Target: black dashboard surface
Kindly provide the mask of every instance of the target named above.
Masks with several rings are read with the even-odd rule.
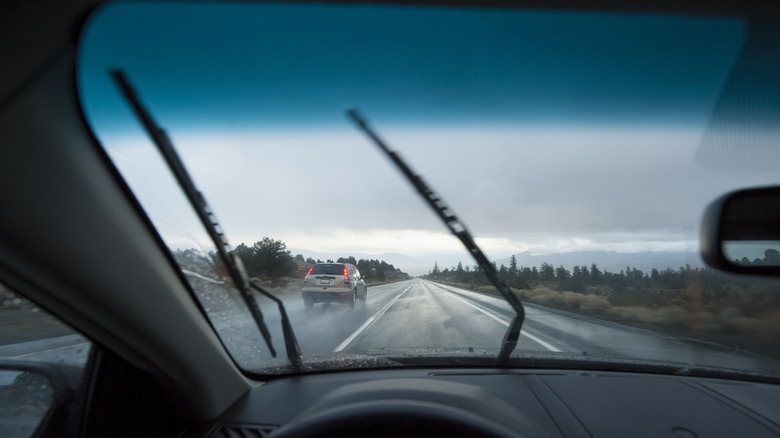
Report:
[[[302,376],[275,380],[256,387],[214,423],[201,427],[194,436],[537,436],[560,437],[662,436],[685,437],[731,436],[780,437],[780,387],[772,384],[693,377],[635,373],[472,369],[468,370],[411,369],[406,370],[363,371]]]

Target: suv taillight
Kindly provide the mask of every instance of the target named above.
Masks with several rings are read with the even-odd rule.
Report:
[[[343,274],[344,278],[344,284],[350,284],[350,278],[348,272],[348,270],[346,266],[344,266]]]
[[[307,271],[307,272],[303,281],[304,284],[307,284],[308,282],[308,278],[311,273],[313,266]]]

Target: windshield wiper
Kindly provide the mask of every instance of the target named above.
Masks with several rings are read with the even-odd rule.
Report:
[[[249,281],[240,259],[231,252],[226,238],[203,194],[198,190],[164,130],[158,126],[150,114],[143,106],[126,76],[122,70],[116,69],[110,72],[119,89],[168,165],[216,247],[220,258],[225,265],[234,285],[245,302],[273,357],[277,357],[270,334],[261,311],[249,288],[253,289],[277,303],[281,317],[281,321],[287,356],[295,369],[300,370],[302,366],[301,359],[301,351],[282,301],[253,282]]]
[[[506,284],[499,276],[494,266],[483,253],[464,224],[457,217],[440,196],[435,193],[423,180],[419,175],[415,174],[396,152],[390,150],[355,109],[347,111],[348,117],[385,153],[442,220],[448,228],[464,245],[491,282],[507,301],[516,313],[516,315],[505,334],[497,360],[500,364],[506,362],[517,344],[525,316],[523,305]]]

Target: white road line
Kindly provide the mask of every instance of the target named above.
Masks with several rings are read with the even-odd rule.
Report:
[[[362,325],[353,333],[334,349],[333,352],[340,352],[345,348],[358,336],[367,328],[380,317],[402,296],[414,285],[409,285],[402,293],[397,296],[376,312]]]
[[[68,349],[82,346],[86,345],[90,345],[90,341],[77,344],[64,346],[47,350],[40,351],[14,356],[12,358],[19,358],[36,355]]]
[[[525,336],[537,343],[548,349],[549,351],[556,352],[561,352],[564,351],[547,342],[541,339],[536,336],[531,334],[524,331],[521,331],[521,335]]]
[[[509,321],[503,319],[498,314],[478,306],[475,304],[443,289],[440,289],[452,297],[470,306],[507,327],[510,325]],[[524,331],[521,331],[521,335],[527,337],[552,352],[561,352],[562,350],[547,342],[535,336]]]
[[[225,284],[225,280],[216,280],[202,275],[185,269],[181,269],[182,273],[210,282],[216,284]]]
[[[502,324],[508,327],[510,323],[493,312],[489,311],[470,302],[452,293],[448,293],[451,297],[456,299],[469,306],[484,314]]]

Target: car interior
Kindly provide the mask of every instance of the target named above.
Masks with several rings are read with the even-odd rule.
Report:
[[[290,364],[276,330],[279,370],[266,374],[247,369],[226,346],[186,274],[88,120],[79,83],[79,48],[91,17],[113,2],[100,0],[36,1],[10,0],[1,5],[0,84],[0,283],[54,316],[88,340],[90,346],[82,364],[34,362],[0,356],[0,369],[42,375],[51,387],[50,401],[38,421],[17,436],[165,436],[188,437],[474,436],[494,437],[731,436],[780,436],[780,368],[761,372],[625,360],[617,361],[544,355],[497,360],[495,355],[438,363],[413,356],[385,363],[381,358],[367,364],[337,359],[319,368]],[[780,5],[771,1],[638,1],[634,2],[549,0],[513,1],[374,1],[369,3],[397,7],[554,11],[570,14],[651,14],[739,19],[745,25],[745,42],[712,119],[736,112],[763,128],[777,130],[780,74],[776,49],[780,49]],[[735,262],[727,244],[780,241],[777,188],[740,187],[743,191],[726,194],[702,212],[701,254],[713,269],[771,278],[780,274],[780,266],[745,266]],[[737,155],[754,140],[749,133],[717,151]],[[154,113],[153,90],[137,87],[138,98]],[[773,164],[777,148],[772,136],[763,161]],[[0,384],[2,411],[25,398],[5,397]],[[278,325],[275,307],[265,312],[267,324]],[[180,1],[177,8],[211,3]],[[302,8],[320,5],[309,1],[294,4]],[[365,3],[348,1],[334,4],[356,6]],[[470,211],[459,211],[467,221]],[[42,389],[30,386],[31,395]]]

